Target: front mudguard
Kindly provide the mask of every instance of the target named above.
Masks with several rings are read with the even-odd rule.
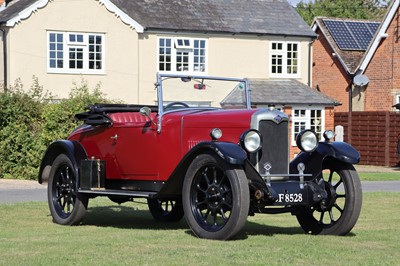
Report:
[[[360,154],[354,147],[347,143],[343,142],[320,142],[316,150],[312,152],[302,152],[295,157],[290,163],[290,174],[298,174],[297,165],[300,163],[304,163],[305,167],[304,174],[312,174],[314,177],[320,174],[324,168],[324,163],[331,160],[331,159],[349,164],[358,164],[360,161]]]
[[[47,182],[50,172],[51,166],[58,155],[65,154],[71,161],[74,167],[74,170],[77,177],[79,176],[79,172],[80,162],[85,159],[87,159],[87,155],[86,152],[80,143],[76,141],[64,140],[60,140],[54,142],[50,144],[45,153],[42,159],[38,175],[38,182],[41,184]]]
[[[247,159],[247,155],[245,151],[237,144],[225,142],[220,142],[213,141],[209,142],[202,142],[198,144],[194,147],[185,155],[169,178],[168,180],[161,190],[158,195],[159,197],[175,195],[181,195],[184,179],[186,172],[194,158],[199,155],[208,152],[212,152],[219,156],[224,160],[230,164],[235,165],[245,165]]]

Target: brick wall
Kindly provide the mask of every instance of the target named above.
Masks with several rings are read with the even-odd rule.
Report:
[[[392,106],[394,103],[394,97],[393,93],[398,89],[400,94],[400,75],[399,71],[400,61],[400,45],[398,41],[398,34],[397,29],[398,17],[396,14],[387,31],[388,37],[382,40],[373,57],[370,63],[365,70],[365,75],[371,80],[365,92],[365,111],[388,111],[392,110]]]
[[[320,30],[318,29],[317,33],[319,36],[313,45],[313,78],[312,82],[313,88],[319,88],[321,92],[337,100],[343,104],[337,107],[337,111],[342,112],[347,112],[348,110],[349,95],[348,90],[348,85],[351,81],[341,66],[340,62],[338,61],[337,57],[332,56],[333,51],[328,42]]]

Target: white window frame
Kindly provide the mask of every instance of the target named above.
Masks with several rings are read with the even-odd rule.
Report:
[[[399,104],[400,102],[400,94],[396,94],[395,97],[395,104]],[[396,112],[400,112],[400,110],[395,108],[394,108]]]
[[[199,74],[206,75],[208,68],[208,40],[203,38],[175,37],[159,36],[157,40],[157,71],[161,73],[184,74]],[[170,65],[170,70],[164,70],[160,69],[160,57],[169,57],[171,62],[163,61],[165,69],[168,63]],[[181,60],[183,56],[187,58],[187,60],[182,60],[180,63],[186,67],[182,70],[177,69],[179,55]],[[204,42],[204,48],[198,47],[200,48],[195,48],[195,41]],[[198,49],[198,53],[199,52],[204,49],[203,54],[196,55],[195,49]],[[200,61],[202,57],[205,62],[195,62],[195,57],[197,57]],[[162,47],[160,45],[160,40],[164,38],[164,46]],[[166,46],[166,41],[170,39],[171,46]],[[165,54],[160,54],[161,47],[165,49]],[[166,53],[166,49],[170,49],[170,54]],[[204,70],[195,69],[200,67]],[[182,43],[178,42],[182,41]]]
[[[301,123],[305,124],[303,129],[314,129],[315,125],[312,124],[312,120],[311,113],[313,111],[321,111],[321,118],[320,125],[321,129],[320,132],[316,132],[320,140],[324,139],[323,138],[323,133],[325,130],[325,108],[321,106],[315,106],[311,107],[307,106],[308,107],[304,107],[298,106],[300,107],[294,107],[292,110],[292,119],[291,138],[292,146],[296,146],[296,138],[295,140],[296,133],[300,133],[299,132],[295,132],[295,124],[297,123]],[[297,110],[304,110],[305,115],[301,117],[299,117],[295,116],[296,109]]]
[[[101,33],[66,32],[60,31],[47,31],[47,73],[74,74],[98,74],[102,75],[105,74],[105,34]],[[63,38],[62,42],[55,42],[62,45],[62,59],[56,57],[56,59],[63,61],[63,67],[54,67],[50,64],[54,57],[51,57],[50,53],[55,51],[50,49],[50,34],[61,34]],[[96,44],[89,44],[89,38],[92,36],[97,37],[101,37],[101,42],[100,46],[102,51],[93,53],[98,53],[101,55],[101,59],[99,60],[101,64],[101,68],[97,69],[89,69],[89,61],[91,61],[89,58],[90,53],[89,48],[92,45],[96,46]],[[70,68],[70,49],[78,49],[82,54],[82,68]],[[82,41],[70,41],[70,35],[82,36]],[[56,50],[57,53],[60,50]]]
[[[292,41],[270,41],[269,46],[269,73],[270,77],[283,78],[300,78],[301,76],[301,63],[300,65],[301,59],[301,44],[300,42]],[[289,44],[296,44],[297,46],[297,73],[293,74],[294,73],[288,73],[287,69],[288,67],[287,60],[288,62],[288,48]],[[282,73],[273,73],[273,66],[272,62],[274,56],[280,56],[282,60]],[[273,49],[274,44],[278,45],[281,44],[283,49],[279,50]]]

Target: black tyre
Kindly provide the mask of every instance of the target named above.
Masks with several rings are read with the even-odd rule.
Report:
[[[50,172],[48,187],[48,203],[51,214],[55,223],[65,225],[75,225],[80,223],[86,211],[88,203],[88,198],[79,194],[77,191],[77,180],[72,162],[66,155],[62,154],[55,159]]]
[[[147,199],[149,209],[154,219],[158,221],[167,222],[177,222],[181,220],[184,214],[181,200],[178,201],[172,200]]]
[[[358,175],[353,166],[349,164],[341,163],[337,162],[328,167],[329,173],[324,175],[325,183],[325,188],[328,193],[328,199],[325,204],[303,209],[296,215],[299,222],[305,233],[331,235],[345,235],[350,232],[356,223],[360,214],[362,203],[362,192],[361,183]]]
[[[234,167],[223,160],[218,156],[211,153],[207,154],[198,155],[193,161],[188,169],[184,182],[183,189],[183,205],[187,222],[195,235],[201,238],[221,240],[230,239],[240,231],[245,224],[248,215],[250,202],[248,182],[243,169]]]

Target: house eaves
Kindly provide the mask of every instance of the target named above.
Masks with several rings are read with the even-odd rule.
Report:
[[[286,0],[254,0],[250,1],[236,0],[204,0],[200,1],[194,0],[179,0],[175,1],[165,0],[137,0],[133,1],[119,0],[93,0],[104,6],[109,11],[139,33],[150,31],[190,32],[238,34],[254,34],[259,36],[272,35],[287,37],[301,37],[315,39],[316,35]],[[53,0],[14,0],[12,4],[0,13],[0,24],[9,27],[13,27],[22,20],[26,19],[39,9],[44,7]]]
[[[373,57],[382,40],[388,37],[387,31],[390,24],[394,17],[397,13],[398,7],[399,9],[400,0],[396,0],[392,1],[385,16],[372,41],[360,63],[357,69],[357,74],[364,74],[364,73],[366,69]]]
[[[49,0],[21,0],[13,2],[8,6],[2,11],[0,13],[0,25],[11,27],[18,23],[22,20],[27,18],[31,16],[31,14],[35,12],[39,9],[44,7],[48,4]]]
[[[8,7],[1,12],[0,13],[0,25],[10,27],[14,27],[18,23],[23,20],[28,18],[35,12],[39,9],[44,7],[53,0],[18,0]],[[104,5],[106,9],[112,13],[117,17],[121,19],[121,21],[128,25],[139,33],[143,33],[145,28],[138,23],[128,15],[116,6],[109,0],[97,0],[99,4]]]

